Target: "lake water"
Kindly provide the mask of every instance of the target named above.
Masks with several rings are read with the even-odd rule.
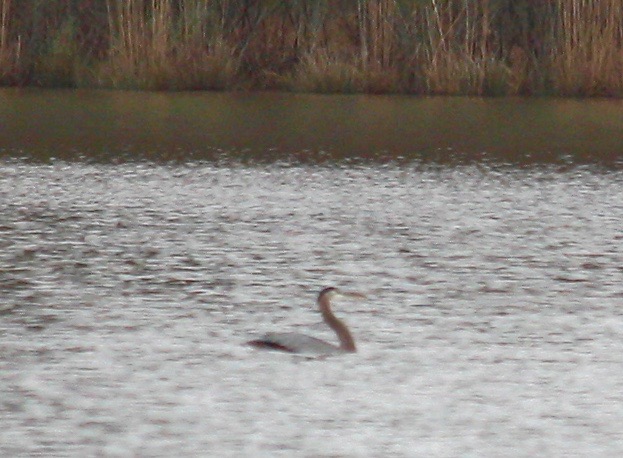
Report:
[[[620,456],[623,450],[623,171],[620,152],[622,119],[615,102],[551,101],[550,112],[572,106],[576,111],[546,122],[553,135],[545,138],[533,116],[549,102],[510,101],[446,100],[446,127],[435,117],[427,129],[416,122],[426,104],[437,104],[441,114],[444,99],[345,98],[275,95],[192,95],[0,91],[0,456],[218,456],[445,457]],[[331,285],[366,293],[367,300],[338,302],[334,311],[350,326],[360,350],[357,354],[319,359],[256,350],[243,344],[264,331],[296,331],[332,340],[313,304],[320,288]],[[205,116],[207,105],[230,111],[227,119]],[[241,131],[253,111],[273,113]],[[510,114],[515,132],[503,118],[496,134],[494,119]],[[344,119],[325,109],[342,105]],[[398,123],[412,109],[409,127]],[[480,131],[466,120],[480,119]],[[291,122],[295,130],[274,128]],[[376,106],[370,115],[360,106]]]

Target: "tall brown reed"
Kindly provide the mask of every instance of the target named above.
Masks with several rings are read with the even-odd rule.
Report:
[[[98,77],[100,85],[116,87],[135,87],[145,89],[220,89],[232,85],[237,69],[237,58],[219,37],[210,35],[205,22],[196,18],[208,19],[209,12],[207,3],[194,0],[107,0],[108,25],[110,32],[110,47],[107,57],[99,65]]]
[[[589,0],[558,0],[552,35],[551,58],[551,78],[556,93],[567,95],[623,95],[623,3],[619,0],[602,0],[598,2]]]
[[[623,95],[623,3],[619,0],[373,0],[274,0],[268,1],[230,0],[19,0],[0,0],[0,84],[86,85],[146,89],[174,89],[269,88],[329,92],[396,92],[479,95],[553,93],[580,95]]]
[[[0,51],[4,52],[6,50],[7,46],[8,28],[9,12],[11,5],[11,0],[3,0],[0,4]]]
[[[10,41],[10,36],[11,0],[0,0],[0,83],[6,82],[11,83],[16,79],[19,72],[21,48],[21,43],[19,39],[15,42]]]

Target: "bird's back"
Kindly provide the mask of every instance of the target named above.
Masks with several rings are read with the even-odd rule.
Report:
[[[331,354],[344,352],[339,347],[319,339],[302,334],[294,333],[268,333],[259,339],[253,340],[248,343],[251,345],[257,347],[277,350],[295,353],[316,354]]]

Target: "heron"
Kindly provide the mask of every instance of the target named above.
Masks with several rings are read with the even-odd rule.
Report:
[[[331,306],[331,300],[340,296],[345,297],[366,298],[361,293],[347,292],[343,292],[333,287],[329,287],[322,290],[319,294],[317,300],[318,307],[325,323],[336,333],[339,341],[339,345],[335,345],[317,338],[296,333],[285,333],[273,332],[265,334],[263,337],[247,342],[249,345],[259,348],[295,353],[333,354],[344,353],[352,353],[356,352],[356,346],[353,338],[349,330],[345,324],[332,313]]]

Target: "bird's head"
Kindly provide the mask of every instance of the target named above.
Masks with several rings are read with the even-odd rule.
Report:
[[[320,292],[318,297],[318,301],[320,301],[325,298],[330,300],[340,294],[339,290],[337,288],[333,287],[329,287],[325,288]]]
[[[319,302],[324,299],[331,300],[338,297],[347,297],[357,299],[364,299],[367,297],[363,294],[358,292],[346,292],[334,287],[327,287],[322,290],[319,294],[318,299]]]

